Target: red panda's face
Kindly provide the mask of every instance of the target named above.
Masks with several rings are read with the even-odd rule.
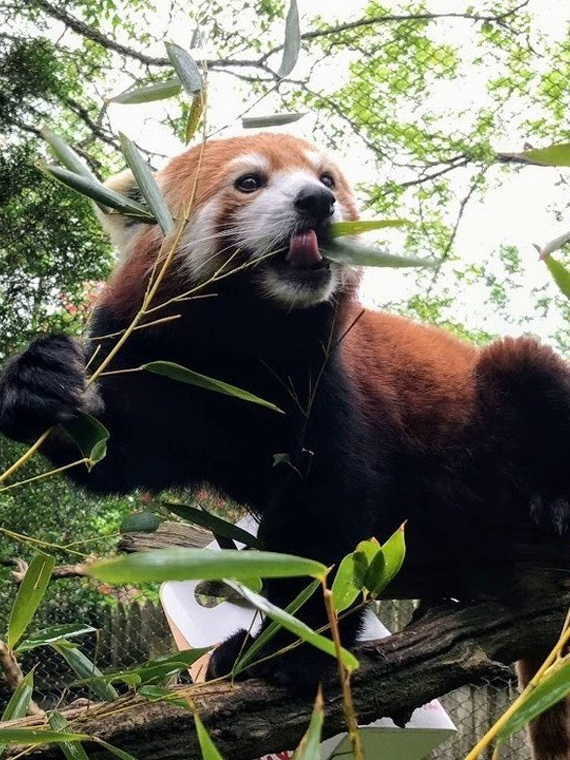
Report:
[[[354,281],[357,275],[352,269],[325,260],[321,251],[331,222],[357,218],[357,213],[351,189],[337,166],[324,154],[306,142],[287,135],[263,134],[206,143],[200,161],[200,148],[194,148],[171,161],[157,178],[174,217],[183,217],[192,196],[195,200],[179,246],[179,263],[192,283],[203,282],[233,267],[243,266],[257,294],[282,307],[308,307],[326,300]]]

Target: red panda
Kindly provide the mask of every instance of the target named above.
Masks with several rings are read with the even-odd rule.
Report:
[[[310,144],[288,135],[266,134],[206,142],[173,159],[156,177],[174,219],[182,219],[193,202],[172,263],[161,284],[144,328],[133,333],[96,384],[86,389],[86,376],[106,357],[139,308],[155,271],[162,237],[159,227],[111,213],[101,217],[122,258],[99,300],[84,344],[62,335],[39,336],[23,353],[7,362],[0,384],[0,431],[25,441],[82,410],[97,414],[111,432],[107,457],[89,472],[75,467],[69,476],[92,491],[123,493],[139,487],[155,490],[208,483],[246,506],[260,517],[260,536],[268,550],[311,556],[333,566],[361,540],[373,535],[383,539],[407,519],[408,556],[429,592],[431,562],[445,557],[451,596],[460,596],[479,582],[499,591],[508,585],[511,529],[520,525],[561,533],[568,529],[570,484],[565,445],[570,438],[570,371],[562,359],[532,338],[505,339],[480,350],[444,331],[384,313],[362,309],[356,298],[360,272],[322,256],[331,222],[359,216],[352,191],[334,161]],[[250,391],[276,404],[284,414],[144,372],[120,373],[154,360],[169,360]],[[319,653],[301,646],[253,671],[292,687],[316,682],[325,664]],[[245,638],[240,631],[214,652],[209,676],[227,673]],[[60,429],[49,437],[44,453],[60,466],[76,459],[72,443]],[[266,584],[270,600],[284,608],[300,588],[296,581],[272,580]],[[560,729],[555,739],[556,752],[537,750],[539,760],[570,758],[570,738]],[[314,597],[301,612],[307,623],[317,628],[326,620],[322,602]],[[342,639],[350,647],[359,628],[358,614],[343,620]],[[483,579],[480,556],[496,555],[495,576]],[[137,192],[131,175],[123,173],[113,186],[127,193]]]

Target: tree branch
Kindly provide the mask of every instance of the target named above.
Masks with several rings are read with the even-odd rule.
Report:
[[[504,665],[533,651],[538,640],[546,648],[556,641],[562,624],[569,596],[567,591],[564,596],[538,596],[532,601],[523,596],[518,601],[477,603],[465,606],[451,603],[434,608],[404,630],[387,639],[360,646],[356,651],[361,665],[353,680],[353,692],[360,723],[365,724],[384,716],[390,716],[399,724],[406,722],[414,708],[464,684],[472,683],[504,673]],[[307,726],[311,709],[310,702],[256,680],[238,684],[214,683],[176,689],[179,694],[191,697],[222,755],[237,760],[249,760],[269,752],[295,747]],[[138,696],[127,696],[111,704],[91,706],[88,711],[73,709],[64,711],[74,730],[96,736],[136,755],[139,760],[179,760],[200,755],[190,712],[161,702],[148,703]],[[331,736],[344,729],[342,701],[333,675],[323,682],[326,705],[325,737]],[[57,747],[35,748],[30,754],[43,760],[59,757]],[[89,743],[85,748],[91,760],[102,760],[106,755],[98,745]],[[25,719],[6,726],[40,726],[39,720]]]

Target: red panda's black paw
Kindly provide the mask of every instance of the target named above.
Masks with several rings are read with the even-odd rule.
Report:
[[[14,439],[26,442],[31,440],[52,425],[68,420],[80,409],[87,411],[86,398],[93,396],[93,403],[89,403],[90,410],[98,411],[93,388],[86,394],[85,358],[81,344],[75,339],[61,335],[49,335],[40,337],[33,341],[25,352],[7,361],[0,379],[0,432]]]
[[[559,497],[555,498],[548,498],[538,494],[534,494],[530,501],[530,515],[532,520],[540,527],[554,532],[558,535],[564,535],[570,528],[570,503],[567,499]]]

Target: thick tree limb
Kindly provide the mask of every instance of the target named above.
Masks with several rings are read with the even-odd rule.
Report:
[[[364,724],[382,716],[390,716],[400,723],[404,722],[415,707],[459,686],[492,677],[503,671],[503,666],[533,650],[539,641],[543,647],[551,646],[557,638],[569,599],[566,595],[554,597],[540,596],[531,603],[527,596],[516,603],[491,602],[468,605],[450,604],[434,608],[404,630],[388,639],[363,645],[357,651],[361,666],[353,681],[353,691],[360,722]],[[222,754],[235,760],[249,760],[271,751],[294,747],[306,728],[311,710],[310,701],[292,697],[283,690],[254,680],[240,684],[206,684],[179,691],[190,695]],[[75,730],[102,738],[132,753],[140,760],[178,760],[200,757],[190,712],[163,703],[148,703],[137,697],[125,697],[114,703],[92,707],[87,713],[83,710],[68,710],[66,716]],[[331,736],[343,729],[342,702],[334,680],[324,682],[326,713],[325,736]],[[44,760],[59,757],[57,747],[45,747],[33,750],[34,757]],[[103,760],[104,753],[97,744],[85,747],[91,760]],[[27,718],[12,725],[39,726],[41,722]]]

